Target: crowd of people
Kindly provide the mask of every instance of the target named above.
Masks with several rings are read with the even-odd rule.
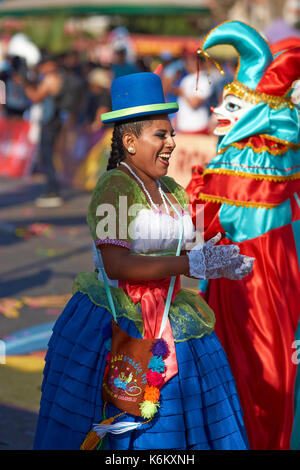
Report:
[[[212,71],[208,80],[205,60],[196,56],[195,51],[183,50],[180,57],[174,57],[166,50],[158,57],[136,57],[129,52],[125,45],[119,43],[114,49],[113,59],[110,65],[90,62],[75,51],[59,55],[52,55],[44,51],[39,62],[35,67],[28,67],[25,60],[18,56],[8,56],[0,74],[0,79],[5,82],[6,94],[6,102],[3,108],[4,115],[10,118],[38,119],[39,131],[39,142],[36,161],[33,167],[45,175],[46,181],[45,193],[35,202],[39,207],[56,207],[63,204],[60,183],[53,160],[56,144],[63,126],[67,124],[81,125],[93,132],[102,127],[100,115],[111,109],[110,94],[110,87],[112,80],[120,76],[139,72],[152,71],[158,62],[162,64],[161,78],[167,102],[179,102],[179,112],[170,116],[176,132],[208,134],[212,132],[210,125],[211,113],[210,108],[219,102],[221,91],[225,83],[223,77]],[[230,66],[228,76],[230,78]]]

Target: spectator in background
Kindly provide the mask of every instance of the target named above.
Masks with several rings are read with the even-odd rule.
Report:
[[[151,67],[153,60],[153,58],[149,56],[138,56],[136,59],[136,65],[140,73],[141,72],[149,72],[151,71]]]
[[[40,156],[41,170],[46,176],[46,193],[36,200],[36,204],[40,207],[57,207],[62,204],[62,200],[60,196],[60,186],[53,162],[55,146],[60,131],[63,123],[69,116],[78,100],[78,90],[71,81],[69,76],[59,69],[56,58],[50,55],[45,54],[38,66],[38,71],[41,75],[41,80],[36,84],[25,84],[25,90],[26,94],[33,103],[43,103],[43,114],[41,123]]]
[[[161,78],[166,100],[168,102],[178,102],[178,96],[176,92],[174,92],[178,87],[181,81],[186,74],[183,60],[175,58],[169,51],[163,51],[160,56],[160,60],[163,66],[163,69],[161,73]],[[174,114],[169,115],[170,119],[173,120],[177,113],[172,113]]]
[[[178,96],[173,93],[173,88],[178,86],[182,79],[186,74],[183,60],[175,58],[169,51],[164,51],[160,56],[160,60],[163,66],[161,77],[166,98],[167,102],[173,102],[178,100]]]
[[[78,51],[73,50],[63,54],[62,61],[62,67],[66,70],[73,73],[81,80],[83,75],[82,68],[82,64],[80,60],[80,56]]]
[[[111,109],[110,87],[111,81],[110,74],[106,69],[96,68],[90,72],[87,77],[89,89],[88,92],[87,109],[86,113],[88,122],[92,131],[96,131],[102,127],[102,122],[100,116],[102,114],[110,111]]]
[[[27,68],[25,60],[18,56],[8,56],[6,61],[7,69],[1,72],[0,77],[5,83],[6,95],[5,113],[7,117],[23,117],[26,110],[28,110],[31,104],[24,91],[23,83],[27,73]]]
[[[205,59],[197,56],[194,52],[185,51],[183,58],[184,60],[184,68],[187,73],[177,86],[172,87],[172,93],[178,96],[179,110],[176,117],[175,127],[178,132],[190,133],[209,134],[209,118],[210,120],[209,100],[213,91],[212,87],[209,83],[206,71],[205,63]]]
[[[120,76],[136,73],[140,72],[140,70],[135,63],[128,60],[127,57],[127,50],[125,46],[121,44],[116,44],[114,51],[114,61],[111,65],[112,74],[114,79]]]

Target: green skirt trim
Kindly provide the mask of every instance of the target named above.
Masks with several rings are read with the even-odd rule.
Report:
[[[213,331],[215,323],[215,317],[213,312],[200,295],[186,289],[181,289],[176,296],[170,307],[169,316],[175,342],[182,342],[194,338],[200,338],[205,334],[209,334]],[[105,290],[104,283],[97,279],[97,273],[80,273],[76,278],[73,285],[73,294],[80,292],[89,296],[90,300],[96,305],[105,308],[112,314],[107,298]],[[144,330],[140,302],[136,304],[129,298],[121,288],[110,287],[115,306],[117,317],[125,317],[134,322],[142,337]]]

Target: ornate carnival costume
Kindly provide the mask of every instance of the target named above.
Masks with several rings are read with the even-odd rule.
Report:
[[[184,190],[172,178],[162,177],[159,184],[164,198],[168,199],[166,193],[173,196],[178,204],[176,214],[160,213],[138,184],[135,174],[132,178],[118,168],[109,171],[100,179],[94,191],[87,217],[94,245],[96,273],[80,273],[74,283],[73,296],[55,325],[46,358],[41,405],[34,449],[81,449],[103,448],[103,439],[98,443],[104,428],[107,435],[105,449],[122,450],[137,449],[247,449],[248,445],[245,433],[240,405],[234,382],[225,354],[214,333],[214,316],[212,311],[198,295],[180,288],[179,279],[176,280],[166,326],[167,344],[172,361],[168,363],[169,357],[162,344],[154,350],[147,375],[149,386],[145,393],[146,409],[142,408],[142,418],[132,414],[125,415],[110,402],[104,404],[102,384],[111,384],[111,391],[130,402],[140,390],[138,379],[142,365],[132,360],[126,362],[122,352],[115,358],[108,330],[113,315],[123,333],[133,338],[159,338],[160,314],[164,307],[170,280],[164,279],[157,281],[110,281],[106,275],[98,247],[106,243],[127,248],[131,253],[146,256],[176,256],[180,231],[183,249],[194,236],[193,223],[185,207],[188,201]],[[114,120],[174,112],[175,107],[164,102],[160,79],[156,75],[146,73],[117,78],[112,87],[113,111],[105,116]],[[127,103],[117,110],[113,102],[122,96]],[[112,224],[107,236],[99,236],[100,228]],[[103,220],[101,210],[111,211]],[[106,379],[111,371],[115,374],[110,381]],[[133,213],[126,209],[139,206]],[[149,411],[150,404],[157,409]],[[128,206],[124,210],[124,198]],[[126,84],[125,90],[120,86]]]
[[[205,239],[221,231],[224,235],[223,243],[236,243],[245,254],[256,258],[252,275],[234,283],[227,278],[210,280],[208,286],[203,286],[203,294],[216,315],[216,331],[226,352],[235,377],[245,416],[245,424],[252,449],[289,449],[294,415],[294,388],[297,365],[293,357],[299,314],[300,284],[299,262],[300,244],[300,175],[299,118],[297,106],[291,100],[291,89],[293,82],[300,77],[300,47],[284,51],[273,58],[269,45],[252,27],[238,21],[229,21],[218,26],[206,36],[201,51],[208,58],[207,49],[218,44],[231,44],[239,54],[239,62],[234,81],[224,87],[223,104],[214,110],[219,123],[215,131],[219,138],[216,155],[209,163],[204,171],[196,170],[187,189],[193,208],[193,217],[204,206]]]

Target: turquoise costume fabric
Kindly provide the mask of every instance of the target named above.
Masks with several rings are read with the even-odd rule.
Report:
[[[206,52],[212,46],[228,44],[235,48],[239,57],[234,80],[224,88],[224,102],[215,112],[218,119],[226,123],[226,101],[230,95],[240,100],[240,114],[233,116],[226,134],[219,138],[216,155],[203,171],[200,167],[195,170],[187,191],[193,204],[193,218],[198,212],[204,211],[204,236],[206,241],[219,232],[225,235],[220,243],[238,243],[241,253],[255,258],[252,274],[236,282],[225,278],[210,280],[208,284],[201,283],[202,294],[216,314],[216,332],[227,353],[236,382],[244,412],[244,419],[251,448],[257,450],[284,450],[290,448],[292,434],[292,446],[299,445],[299,390],[299,372],[294,389],[298,363],[291,361],[294,341],[299,339],[299,272],[298,222],[300,217],[299,192],[300,123],[294,90],[294,82],[299,79],[300,48],[290,48],[274,58],[266,41],[255,29],[239,21],[228,21],[212,29],[204,39],[201,51],[208,60],[210,55]],[[225,133],[226,129],[220,126],[216,132]],[[252,105],[244,108],[242,113],[244,102]]]

